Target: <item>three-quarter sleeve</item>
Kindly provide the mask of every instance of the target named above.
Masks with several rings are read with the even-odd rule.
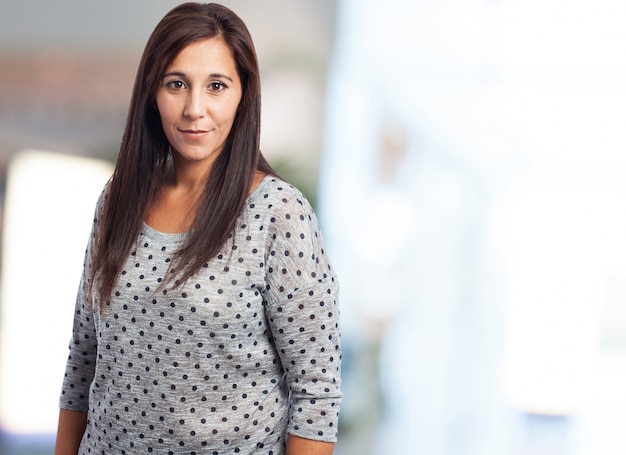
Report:
[[[335,442],[337,437],[338,414],[341,401],[340,378],[341,351],[338,300],[338,282],[325,251],[322,237],[316,217],[308,202],[302,197],[293,196],[283,199],[272,208],[273,212],[268,224],[267,268],[266,311],[273,338],[284,368],[291,396],[291,404],[288,433],[309,439],[331,442]]]
[[[89,391],[94,375],[98,347],[94,316],[94,310],[88,300],[89,280],[91,265],[91,251],[94,240],[97,217],[94,217],[94,226],[90,235],[84,258],[83,269],[75,304],[72,331],[69,347],[69,354],[64,375],[59,403],[60,408],[64,409],[87,412],[89,408]]]

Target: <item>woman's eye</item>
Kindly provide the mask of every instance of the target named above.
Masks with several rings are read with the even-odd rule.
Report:
[[[217,82],[213,82],[209,85],[209,89],[212,91],[220,91],[227,87],[225,85],[225,84],[221,82],[215,81]]]
[[[178,80],[174,80],[167,83],[167,86],[173,89],[181,89],[185,87],[185,85],[182,81]]]

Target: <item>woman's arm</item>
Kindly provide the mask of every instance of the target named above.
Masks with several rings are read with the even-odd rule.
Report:
[[[289,435],[287,441],[287,448],[286,455],[332,455],[334,448],[334,444],[332,443],[311,440],[292,435]]]
[[[56,443],[54,455],[76,455],[87,424],[87,414],[83,412],[63,409],[60,409],[59,416]]]
[[[265,311],[276,349],[286,376],[285,380],[290,391],[290,402],[287,448],[290,455],[311,454],[330,455],[338,434],[338,417],[342,396],[340,388],[341,382],[341,352],[337,279],[326,254],[316,217],[304,196],[290,196],[285,188],[282,197],[272,206],[271,221],[268,231],[270,241],[266,246],[266,288],[264,295],[266,302]]]

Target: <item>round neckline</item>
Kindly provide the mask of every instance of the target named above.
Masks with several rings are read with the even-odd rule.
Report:
[[[142,221],[142,229],[141,233],[149,238],[153,240],[157,240],[168,243],[178,243],[183,241],[188,232],[170,233],[159,231],[153,228],[144,221]]]
[[[175,243],[183,241],[189,231],[170,233],[159,231],[153,228],[144,221],[142,221],[142,231],[147,237],[158,240]],[[246,198],[245,206],[249,206],[249,201],[258,194],[268,181],[275,178],[274,176],[267,174],[251,193]]]

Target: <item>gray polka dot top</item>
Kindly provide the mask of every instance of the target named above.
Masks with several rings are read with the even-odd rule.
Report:
[[[186,234],[164,234],[144,225],[113,292],[111,303],[102,314],[87,303],[86,297],[91,241],[87,250],[82,282],[78,293],[69,355],[60,400],[61,408],[88,412],[88,424],[81,443],[80,454],[284,454],[287,434],[329,442],[336,442],[340,393],[340,364],[341,356],[336,277],[327,257],[315,215],[305,197],[287,182],[267,176],[247,200],[233,234],[218,256],[209,262],[182,287],[165,289],[160,286],[172,255]]]

